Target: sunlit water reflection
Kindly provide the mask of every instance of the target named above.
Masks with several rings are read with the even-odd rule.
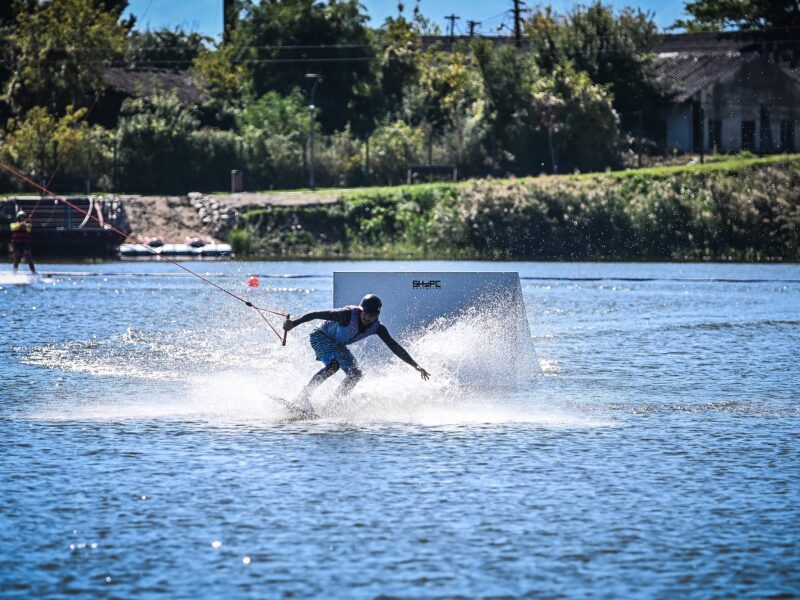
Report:
[[[792,597],[800,594],[800,452],[800,365],[800,266],[400,263],[210,263],[193,265],[215,281],[259,303],[296,314],[330,305],[333,269],[519,270],[539,369],[513,386],[503,379],[491,342],[497,333],[488,315],[405,341],[412,354],[435,375],[426,383],[402,363],[371,362],[369,345],[359,353],[367,376],[347,402],[328,404],[336,382],[327,383],[313,401],[326,415],[318,421],[289,423],[281,399],[293,397],[318,366],[305,339],[310,327],[294,331],[285,349],[254,312],[166,264],[40,266],[74,273],[31,285],[0,283],[2,393],[0,397],[0,596],[21,598],[71,595],[127,597],[403,596]],[[272,275],[255,291],[245,286],[249,274]],[[465,372],[484,374],[483,385],[462,384]]]

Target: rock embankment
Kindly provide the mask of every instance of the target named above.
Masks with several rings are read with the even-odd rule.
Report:
[[[149,237],[162,237],[168,241],[180,241],[189,236],[202,236],[218,241],[225,241],[230,231],[235,227],[240,215],[249,210],[271,206],[303,206],[332,204],[338,201],[341,192],[330,193],[286,192],[263,194],[251,193],[208,195],[197,192],[192,192],[185,196],[125,196],[121,198],[125,208],[132,235],[143,239]]]
[[[131,232],[133,236],[143,240],[150,237],[162,237],[168,241],[181,241],[188,236],[209,235],[199,216],[197,211],[192,205],[188,197],[172,196],[124,196],[122,200]]]
[[[216,239],[227,239],[228,234],[235,225],[238,219],[239,211],[221,200],[213,196],[206,196],[199,192],[193,192],[188,195],[191,206],[197,210],[197,214],[201,222],[210,236]]]

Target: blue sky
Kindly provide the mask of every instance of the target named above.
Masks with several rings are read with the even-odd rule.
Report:
[[[137,27],[141,29],[182,26],[185,30],[196,31],[217,38],[222,29],[222,0],[130,0],[128,12],[138,17]],[[444,15],[455,14],[461,18],[456,23],[456,32],[466,33],[468,19],[483,23],[477,30],[487,35],[498,35],[498,28],[504,23],[509,26],[512,22],[508,10],[512,5],[512,0],[421,0],[420,5],[423,14],[445,29],[446,25]],[[623,0],[604,0],[605,4],[610,4],[617,8],[633,5],[654,13],[656,22],[661,29],[668,27],[677,19],[683,17],[685,0],[641,0],[637,3]],[[397,13],[397,0],[366,0],[362,2],[371,18],[373,25],[377,26],[388,16]],[[551,4],[558,12],[564,12],[574,5],[574,1],[554,0]],[[404,2],[408,15],[414,4],[413,0]],[[535,2],[528,0],[527,6],[536,6]],[[507,28],[502,32],[509,33]]]

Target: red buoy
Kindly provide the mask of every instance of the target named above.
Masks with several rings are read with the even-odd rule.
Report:
[[[254,276],[249,277],[248,282],[247,282],[249,287],[253,288],[257,288],[258,287],[260,282],[258,277],[254,275]]]

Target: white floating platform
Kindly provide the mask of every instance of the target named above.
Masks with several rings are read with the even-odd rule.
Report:
[[[228,244],[207,244],[200,246],[194,246],[189,244],[171,243],[166,243],[162,245],[148,249],[139,244],[120,244],[119,253],[121,257],[156,257],[160,255],[175,257],[205,258],[216,257],[226,257],[232,255],[232,247]]]

